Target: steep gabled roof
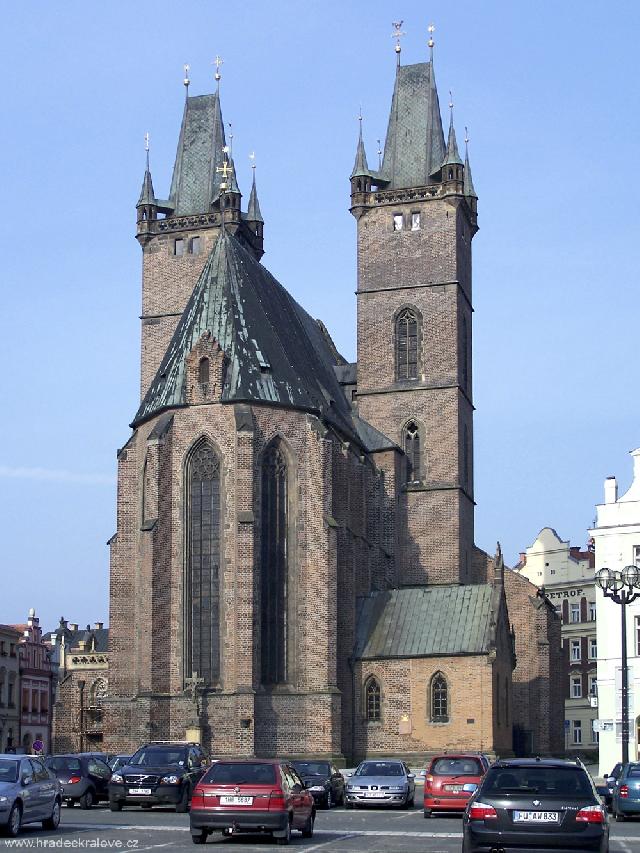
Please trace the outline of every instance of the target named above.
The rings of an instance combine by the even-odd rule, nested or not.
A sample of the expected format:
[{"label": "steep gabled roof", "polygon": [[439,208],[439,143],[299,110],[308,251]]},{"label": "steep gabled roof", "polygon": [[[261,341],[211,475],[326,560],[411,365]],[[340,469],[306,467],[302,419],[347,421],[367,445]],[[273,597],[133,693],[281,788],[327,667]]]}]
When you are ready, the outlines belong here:
[{"label": "steep gabled roof", "polygon": [[157,373],[133,421],[132,427],[164,410],[186,405],[186,358],[207,331],[217,342],[226,355],[227,363],[222,401],[267,402],[314,413],[360,441],[359,432],[354,423],[350,403],[346,398],[334,372],[335,358],[321,328],[259,262],[229,233],[221,232],[184,311]]},{"label": "steep gabled roof", "polygon": [[431,176],[439,170],[445,157],[445,145],[437,90],[432,62],[398,66],[385,145],[381,175],[391,189],[428,185],[433,182]]}]

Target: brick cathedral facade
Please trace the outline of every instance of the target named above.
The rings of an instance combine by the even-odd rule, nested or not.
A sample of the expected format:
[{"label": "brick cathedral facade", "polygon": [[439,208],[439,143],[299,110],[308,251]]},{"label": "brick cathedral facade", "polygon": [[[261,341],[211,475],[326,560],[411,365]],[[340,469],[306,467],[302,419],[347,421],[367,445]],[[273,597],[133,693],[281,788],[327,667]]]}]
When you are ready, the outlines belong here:
[{"label": "brick cathedral facade", "polygon": [[[351,209],[357,224],[357,364],[340,357],[323,323],[312,319],[262,265],[264,227],[254,179],[246,211],[225,138],[219,93],[186,98],[169,198],[156,197],[148,164],[137,208],[137,237],[142,249],[141,400],[131,435],[118,454],[117,532],[112,536],[108,696],[103,699],[106,748],[127,753],[148,739],[182,738],[195,729],[212,755],[313,755],[353,761],[367,754],[413,755],[448,748],[508,753],[512,748],[515,635],[534,630],[539,610],[523,603],[515,626],[510,623],[501,554],[494,561],[474,546],[471,243],[477,228],[477,201],[468,160],[460,157],[452,121],[445,141],[432,61],[397,68],[382,165],[371,171],[361,135],[351,179]],[[197,677],[197,704],[188,692]]]}]

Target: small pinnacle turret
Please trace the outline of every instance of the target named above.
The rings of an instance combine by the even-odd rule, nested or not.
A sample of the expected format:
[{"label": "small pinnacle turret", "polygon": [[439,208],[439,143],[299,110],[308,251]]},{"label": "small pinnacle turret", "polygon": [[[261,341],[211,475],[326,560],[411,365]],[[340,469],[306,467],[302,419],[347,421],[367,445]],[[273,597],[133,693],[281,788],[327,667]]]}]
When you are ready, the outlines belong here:
[{"label": "small pinnacle turret", "polygon": [[470,198],[477,199],[477,195],[474,188],[469,160],[467,140],[465,138],[465,150],[464,173],[464,195]]},{"label": "small pinnacle turret", "polygon": [[263,223],[260,207],[257,194],[255,175],[255,171],[254,171],[251,191],[249,199],[247,217],[247,221],[253,223]]},{"label": "small pinnacle turret", "polygon": [[453,111],[451,111],[451,115],[448,136],[447,149],[445,158],[442,164],[443,167],[453,165],[463,165],[463,163],[459,153],[453,121]]},{"label": "small pinnacle turret", "polygon": [[369,176],[371,175],[368,165],[367,158],[362,133],[362,122],[360,118],[360,128],[356,156],[353,169],[350,178],[358,177]]},{"label": "small pinnacle turret", "polygon": [[155,206],[157,204],[154,192],[151,174],[149,169],[147,166],[144,176],[140,195],[136,207],[139,208],[146,205],[151,205]]}]

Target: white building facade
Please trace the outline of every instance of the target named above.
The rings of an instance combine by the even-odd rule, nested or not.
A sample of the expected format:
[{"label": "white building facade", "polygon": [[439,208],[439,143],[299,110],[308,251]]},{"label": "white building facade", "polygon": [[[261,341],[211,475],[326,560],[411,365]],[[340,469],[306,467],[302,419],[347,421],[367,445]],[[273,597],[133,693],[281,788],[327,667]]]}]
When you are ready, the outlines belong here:
[{"label": "white building facade", "polygon": [[[599,733],[600,748],[599,769],[600,775],[608,773],[621,758],[621,687],[622,679],[621,656],[621,606],[608,599],[598,588],[596,594],[598,659],[597,666]],[[604,489],[604,504],[597,505],[595,527],[590,531],[595,543],[596,571],[604,567],[618,571],[631,564],[640,565],[640,448],[631,452],[633,463],[633,482],[624,495],[618,498],[618,485],[615,477],[606,478]],[[640,599],[627,606],[627,640],[629,683],[629,758],[634,761],[638,756],[638,745],[640,729]]]},{"label": "white building facade", "polygon": [[568,754],[587,754],[598,750],[598,732],[594,730],[593,722],[597,717],[597,651],[595,573],[595,556],[592,551],[570,546],[570,542],[562,540],[553,528],[544,527],[531,546],[520,554],[520,563],[513,569],[544,590],[562,619],[562,636],[565,694],[564,746]]}]

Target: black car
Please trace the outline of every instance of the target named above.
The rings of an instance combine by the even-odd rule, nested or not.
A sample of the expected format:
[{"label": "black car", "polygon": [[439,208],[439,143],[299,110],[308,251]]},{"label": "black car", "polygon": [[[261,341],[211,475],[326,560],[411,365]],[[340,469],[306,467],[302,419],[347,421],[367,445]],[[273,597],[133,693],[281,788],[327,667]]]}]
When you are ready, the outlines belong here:
[{"label": "black car", "polygon": [[312,795],[316,804],[328,809],[335,805],[340,805],[344,803],[344,777],[334,765],[327,761],[290,761]]},{"label": "black car", "polygon": [[609,811],[611,811],[614,791],[615,791],[616,783],[619,778],[623,768],[622,762],[617,762],[611,772],[611,773],[605,776],[605,780],[607,791],[603,792]]},{"label": "black car", "polygon": [[144,808],[150,808],[154,805],[169,805],[174,807],[176,812],[186,812],[189,807],[192,791],[206,769],[206,757],[199,744],[183,742],[152,742],[142,747],[133,755],[128,763],[112,774],[109,786],[109,803],[111,811],[120,811],[124,805],[138,805]]},{"label": "black car", "polygon": [[591,777],[580,762],[551,759],[512,759],[499,761],[492,765],[471,797],[463,818],[463,853],[515,848],[525,850],[576,850],[609,853],[609,829],[607,813],[598,795]]},{"label": "black car", "polygon": [[62,786],[62,797],[68,806],[72,806],[78,803],[82,809],[90,809],[96,802],[109,800],[108,784],[112,774],[108,765],[101,759],[91,754],[66,754],[50,756],[45,760],[46,767],[55,774]]}]

